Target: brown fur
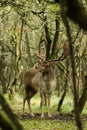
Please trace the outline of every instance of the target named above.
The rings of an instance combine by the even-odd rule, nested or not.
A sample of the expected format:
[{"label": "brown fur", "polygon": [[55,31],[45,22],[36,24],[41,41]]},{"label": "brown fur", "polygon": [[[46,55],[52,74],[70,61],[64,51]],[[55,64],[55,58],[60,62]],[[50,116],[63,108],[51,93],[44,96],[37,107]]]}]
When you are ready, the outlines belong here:
[{"label": "brown fur", "polygon": [[30,100],[39,90],[40,92],[42,104],[42,112],[41,116],[43,119],[44,115],[44,108],[45,100],[45,96],[47,97],[48,105],[48,116],[51,117],[50,106],[50,100],[51,94],[53,90],[56,86],[56,79],[55,74],[52,68],[50,63],[46,62],[46,63],[44,62],[39,68],[39,70],[33,69],[30,70],[26,72],[25,71],[24,78],[25,94],[23,102],[23,112],[24,114],[25,103],[26,99],[29,107],[30,113],[31,116],[35,116],[34,115],[32,111],[30,103]]}]

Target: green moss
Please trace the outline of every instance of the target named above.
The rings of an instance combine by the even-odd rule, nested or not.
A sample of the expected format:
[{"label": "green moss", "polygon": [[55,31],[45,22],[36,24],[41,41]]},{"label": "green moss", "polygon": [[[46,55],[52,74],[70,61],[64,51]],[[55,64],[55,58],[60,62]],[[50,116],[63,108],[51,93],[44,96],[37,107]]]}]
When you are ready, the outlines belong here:
[{"label": "green moss", "polygon": [[[66,115],[67,116],[66,112],[67,113],[69,114],[73,108],[73,98],[71,94],[67,94],[64,100],[61,111],[61,112],[64,116],[65,114],[64,119],[62,117],[62,120],[60,115],[60,118],[54,119],[49,119],[45,118],[45,119],[38,118],[28,119],[30,118],[26,119],[28,118],[25,119],[25,118],[21,120],[20,121],[24,129],[25,130],[74,130],[72,129],[77,130],[75,123],[73,120],[67,120],[67,119]],[[23,97],[21,96],[17,93],[16,95],[15,93],[15,97],[13,101],[9,101],[8,97],[7,96],[6,94],[5,96],[13,111],[18,117],[20,119],[21,119],[22,111],[22,103]],[[41,114],[40,102],[40,98],[39,94],[36,94],[32,99],[31,101],[32,109],[34,113],[38,113]],[[58,98],[56,93],[52,96],[51,101],[51,108],[52,114],[53,116],[58,115],[59,115],[61,114],[57,112],[57,106],[60,98],[59,96]],[[87,122],[85,117],[83,121],[84,130],[87,130]],[[87,113],[87,104],[84,108],[83,113],[85,116]],[[27,113],[29,112],[28,107],[26,102],[26,109],[25,109]],[[45,112],[47,112],[47,107],[45,107]]]}]

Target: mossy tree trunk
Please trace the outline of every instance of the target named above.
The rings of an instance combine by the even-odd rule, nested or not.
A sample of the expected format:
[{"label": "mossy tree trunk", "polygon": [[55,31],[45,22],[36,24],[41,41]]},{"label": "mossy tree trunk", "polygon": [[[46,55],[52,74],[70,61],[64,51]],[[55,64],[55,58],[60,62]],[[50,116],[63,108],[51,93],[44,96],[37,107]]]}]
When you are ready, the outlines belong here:
[{"label": "mossy tree trunk", "polygon": [[44,26],[45,31],[46,43],[46,59],[49,59],[55,56],[57,49],[56,51],[57,47],[57,44],[59,36],[59,28],[60,22],[57,16],[56,15],[55,22],[55,33],[53,39],[51,39],[51,38],[48,26],[47,17],[46,15],[44,18],[45,25]]},{"label": "mossy tree trunk", "polygon": [[81,114],[86,103],[87,99],[87,75],[85,75],[84,79],[85,77],[85,83],[83,91],[81,96],[78,102],[77,107],[79,114]]},{"label": "mossy tree trunk", "polygon": [[12,96],[12,98],[15,90],[16,90],[16,86],[18,82],[18,79],[20,75],[21,71],[21,62],[22,48],[22,40],[23,30],[24,24],[24,20],[25,19],[21,18],[21,27],[20,34],[20,38],[18,38],[18,39],[15,43],[15,64],[14,75],[11,80],[10,82],[9,89],[9,94],[11,98],[11,94]]},{"label": "mossy tree trunk", "polygon": [[74,102],[74,107],[75,119],[77,127],[79,130],[83,130],[82,124],[79,112],[78,111],[78,106],[77,108],[78,104],[78,98],[77,91],[76,87],[77,89],[76,82],[76,72],[75,61],[73,48],[71,35],[70,31],[70,27],[67,19],[67,13],[66,15],[65,4],[66,6],[65,0],[63,3],[62,0],[60,4],[61,6],[61,16],[64,24],[66,28],[66,34],[68,38],[69,47],[70,51],[70,56],[72,71],[72,84],[73,88]]},{"label": "mossy tree trunk", "polygon": [[15,115],[12,111],[5,99],[0,93],[0,105],[2,108],[4,112],[7,116],[8,117],[2,116],[5,114],[1,113],[0,114],[0,128],[2,128],[2,130],[23,130],[23,129]]}]

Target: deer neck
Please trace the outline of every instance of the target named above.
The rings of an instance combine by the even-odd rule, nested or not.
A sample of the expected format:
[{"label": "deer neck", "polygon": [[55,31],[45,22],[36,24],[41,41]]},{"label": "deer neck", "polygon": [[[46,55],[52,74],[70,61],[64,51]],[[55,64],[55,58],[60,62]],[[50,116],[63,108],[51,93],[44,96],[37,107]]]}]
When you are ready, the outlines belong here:
[{"label": "deer neck", "polygon": [[49,81],[54,80],[55,76],[53,70],[51,68],[49,71],[45,72],[42,73],[42,75],[44,79],[45,80]]}]

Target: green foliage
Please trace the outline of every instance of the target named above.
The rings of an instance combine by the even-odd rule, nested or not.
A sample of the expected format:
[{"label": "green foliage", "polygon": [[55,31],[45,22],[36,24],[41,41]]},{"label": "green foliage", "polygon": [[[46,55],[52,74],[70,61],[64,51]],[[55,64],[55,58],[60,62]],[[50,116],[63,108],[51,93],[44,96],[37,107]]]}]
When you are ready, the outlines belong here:
[{"label": "green foliage", "polygon": [[60,6],[55,4],[51,4],[53,5],[49,5],[47,8],[47,9],[49,13],[54,13],[52,14],[56,13],[58,14],[59,11],[60,13]]},{"label": "green foliage", "polygon": [[[57,116],[55,117],[57,118],[50,119],[49,120],[46,116],[45,119],[41,119],[40,117],[30,118],[29,117],[27,118],[25,117],[24,119],[22,116],[22,101],[23,97],[21,96],[17,93],[16,92],[15,99],[13,101],[9,101],[7,95],[5,95],[5,96],[13,111],[17,116],[18,119],[22,119],[20,121],[24,129],[25,130],[74,130],[72,129],[77,130],[75,123],[73,119],[72,120],[70,115],[69,117],[69,114],[73,108],[73,96],[71,94],[67,94],[65,98],[64,102],[62,106],[61,113],[58,113],[57,110],[57,105],[60,98],[57,97],[56,93],[54,94],[53,95],[51,99],[51,109],[53,117]],[[33,112],[40,115],[41,111],[40,104],[40,98],[38,94],[33,97],[35,98],[32,98],[31,105],[32,103]],[[87,112],[87,106],[85,106],[83,113],[85,115],[82,115],[82,119],[84,128],[84,130],[86,130],[87,126],[86,116]],[[28,114],[28,108],[26,103],[26,111],[27,113],[25,114]]]},{"label": "green foliage", "polygon": [[25,129],[30,130],[63,130],[68,129],[66,130],[71,130],[75,129],[76,130],[76,127],[73,125],[75,124],[70,121],[69,122],[67,121],[50,120],[46,120],[42,119],[44,120],[38,119],[40,120],[24,120],[22,123],[24,127],[24,130],[27,130]]}]

